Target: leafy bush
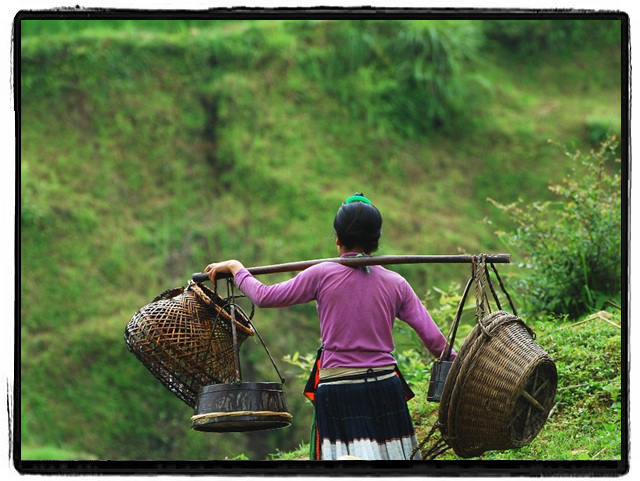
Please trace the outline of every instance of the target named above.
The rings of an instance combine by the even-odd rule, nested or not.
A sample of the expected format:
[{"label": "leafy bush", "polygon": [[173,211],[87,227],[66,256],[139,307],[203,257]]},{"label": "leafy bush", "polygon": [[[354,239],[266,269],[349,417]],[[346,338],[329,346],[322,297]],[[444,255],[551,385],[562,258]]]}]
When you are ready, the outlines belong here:
[{"label": "leafy bush", "polygon": [[572,154],[567,153],[574,165],[572,172],[559,183],[548,188],[559,197],[559,201],[538,202],[523,204],[521,200],[507,206],[489,199],[498,208],[509,215],[517,225],[515,232],[509,233],[498,232],[501,238],[526,256],[526,272],[517,282],[517,287],[531,308],[556,313],[567,313],[574,318],[592,309],[600,309],[607,300],[618,295],[621,289],[621,234],[622,200],[619,167],[614,167],[619,161],[615,137],[601,143],[600,149],[584,155],[578,151]]}]

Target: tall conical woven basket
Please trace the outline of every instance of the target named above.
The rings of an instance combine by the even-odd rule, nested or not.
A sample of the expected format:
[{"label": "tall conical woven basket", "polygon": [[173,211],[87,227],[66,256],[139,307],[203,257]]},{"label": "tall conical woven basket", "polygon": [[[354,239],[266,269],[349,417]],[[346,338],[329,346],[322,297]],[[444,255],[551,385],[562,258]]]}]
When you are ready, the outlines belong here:
[{"label": "tall conical woven basket", "polygon": [[439,425],[443,440],[451,447],[458,456],[465,458],[478,456],[487,451],[513,449],[529,444],[536,436],[545,423],[552,407],[557,385],[557,373],[555,364],[546,352],[535,342],[532,331],[515,315],[502,311],[497,311],[487,315],[479,321],[466,339],[452,365],[443,389],[439,410]]},{"label": "tall conical woven basket", "polygon": [[[203,285],[190,280],[189,285],[165,291],[135,313],[126,326],[124,336],[127,347],[156,378],[174,394],[192,408],[196,405],[197,396],[203,386],[236,381],[239,377],[236,364],[236,351],[245,339],[255,333],[249,318],[240,310],[236,310],[232,321],[228,303],[220,295]],[[234,344],[234,330],[236,339]]]}]

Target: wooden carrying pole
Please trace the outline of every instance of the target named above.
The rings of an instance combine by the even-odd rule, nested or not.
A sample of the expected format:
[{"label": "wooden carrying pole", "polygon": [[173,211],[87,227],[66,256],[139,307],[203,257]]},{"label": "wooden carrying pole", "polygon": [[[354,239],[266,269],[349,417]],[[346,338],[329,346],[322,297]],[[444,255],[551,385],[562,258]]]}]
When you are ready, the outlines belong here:
[{"label": "wooden carrying pole", "polygon": [[[303,261],[246,268],[252,275],[256,275],[300,271],[304,270],[314,265],[325,262],[333,262],[353,267],[373,265],[412,264],[435,263],[471,263],[476,256],[470,255],[383,255],[379,256],[373,256],[338,258],[329,258]],[[495,255],[485,255],[486,263],[510,263],[510,254],[497,254]],[[203,282],[209,279],[208,275],[204,273],[194,273],[192,279],[196,282]]]}]

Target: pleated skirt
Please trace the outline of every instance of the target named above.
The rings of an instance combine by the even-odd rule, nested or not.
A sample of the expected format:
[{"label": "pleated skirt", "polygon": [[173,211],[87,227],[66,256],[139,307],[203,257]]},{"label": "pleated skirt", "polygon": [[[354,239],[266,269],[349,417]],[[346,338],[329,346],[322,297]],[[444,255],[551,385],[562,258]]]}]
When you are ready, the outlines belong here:
[{"label": "pleated skirt", "polygon": [[313,433],[311,455],[312,459],[336,460],[346,456],[354,456],[363,460],[396,460],[421,459],[419,450],[410,458],[417,444],[413,423],[410,416],[401,381],[394,372],[386,374],[353,376],[340,379],[331,379],[318,385],[315,396],[315,432]]}]

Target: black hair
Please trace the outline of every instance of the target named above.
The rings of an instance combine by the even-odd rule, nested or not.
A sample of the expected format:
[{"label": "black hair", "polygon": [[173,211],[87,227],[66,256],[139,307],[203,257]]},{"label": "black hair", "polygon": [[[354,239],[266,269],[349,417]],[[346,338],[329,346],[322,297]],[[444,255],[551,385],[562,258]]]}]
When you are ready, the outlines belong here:
[{"label": "black hair", "polygon": [[[334,219],[334,227],[335,233],[342,245],[349,249],[357,247],[362,248],[365,253],[372,253],[378,249],[382,228],[382,217],[379,211],[374,205],[358,200],[354,200],[342,204],[337,213]],[[363,193],[356,193],[355,196],[363,196]]]}]

